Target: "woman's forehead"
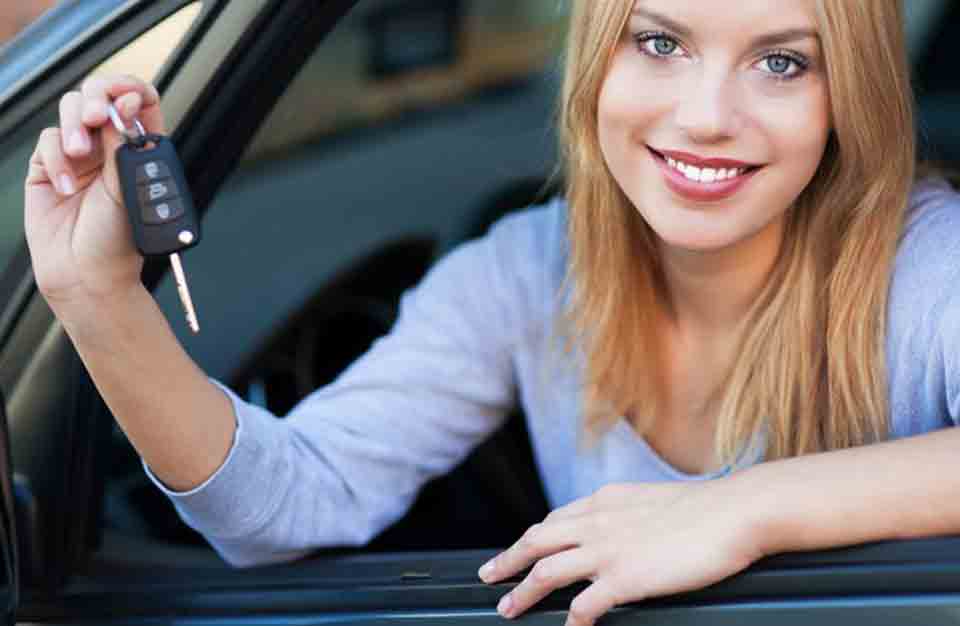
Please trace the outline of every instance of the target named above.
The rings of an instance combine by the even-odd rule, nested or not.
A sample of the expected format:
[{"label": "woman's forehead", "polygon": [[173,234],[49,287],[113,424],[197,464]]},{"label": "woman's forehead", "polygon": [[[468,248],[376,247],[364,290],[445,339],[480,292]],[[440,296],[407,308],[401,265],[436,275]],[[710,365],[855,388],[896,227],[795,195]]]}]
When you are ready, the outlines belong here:
[{"label": "woman's forehead", "polygon": [[788,29],[816,29],[817,0],[738,0],[734,2],[727,0],[630,0],[632,4],[632,14],[639,18],[658,17],[696,32],[707,29],[713,31],[729,29],[744,33],[752,33]]}]

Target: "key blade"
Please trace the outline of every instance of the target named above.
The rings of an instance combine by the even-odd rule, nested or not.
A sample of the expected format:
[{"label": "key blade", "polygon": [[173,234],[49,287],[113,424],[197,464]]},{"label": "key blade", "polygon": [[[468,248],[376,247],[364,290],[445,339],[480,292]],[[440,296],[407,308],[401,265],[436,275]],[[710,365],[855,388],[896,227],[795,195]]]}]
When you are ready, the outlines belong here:
[{"label": "key blade", "polygon": [[199,334],[199,325],[194,307],[186,281],[185,275],[180,258],[179,253],[172,253],[169,256],[174,275],[178,293],[185,312],[188,325],[194,334]]}]

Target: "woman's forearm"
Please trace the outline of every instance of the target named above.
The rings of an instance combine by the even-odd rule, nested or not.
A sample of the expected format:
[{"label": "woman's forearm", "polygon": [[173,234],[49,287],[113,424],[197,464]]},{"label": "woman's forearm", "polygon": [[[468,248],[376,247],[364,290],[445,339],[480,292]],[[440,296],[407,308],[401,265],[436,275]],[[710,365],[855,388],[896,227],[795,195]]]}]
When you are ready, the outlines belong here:
[{"label": "woman's forearm", "polygon": [[759,464],[734,476],[731,480],[748,506],[760,551],[765,554],[821,549],[887,539],[903,539],[960,533],[960,476],[960,430],[951,428],[918,436],[845,450],[816,454]]},{"label": "woman's forearm", "polygon": [[55,310],[106,403],[134,446],[160,480],[174,490],[184,491],[199,485],[222,464],[231,446],[235,428],[235,420],[229,399],[210,381],[183,350],[150,294],[140,286],[130,292],[114,298],[109,303],[92,301],[74,302]]}]

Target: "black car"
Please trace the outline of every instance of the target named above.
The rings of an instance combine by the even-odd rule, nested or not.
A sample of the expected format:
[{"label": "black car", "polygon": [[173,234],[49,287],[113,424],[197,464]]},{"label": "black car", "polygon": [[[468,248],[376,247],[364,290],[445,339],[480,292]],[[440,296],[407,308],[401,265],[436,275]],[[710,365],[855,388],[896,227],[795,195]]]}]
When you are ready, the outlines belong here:
[{"label": "black car", "polygon": [[[56,123],[59,97],[94,71],[130,71],[156,83],[203,222],[203,243],[183,256],[202,330],[196,337],[187,330],[165,258],[148,261],[144,276],[194,361],[247,399],[282,415],[310,390],[329,381],[392,326],[400,293],[417,283],[439,254],[485,230],[497,217],[548,197],[558,186],[553,121],[566,16],[559,0],[74,0],[61,3],[0,52],[0,387],[5,415],[0,459],[2,608],[6,621],[60,624],[277,624],[500,623],[495,602],[520,579],[490,587],[477,580],[477,567],[548,512],[519,413],[453,472],[427,485],[409,514],[361,550],[323,550],[297,563],[246,570],[231,570],[179,517],[146,478],[139,460],[111,418],[65,334],[34,286],[23,234],[23,178],[40,129]],[[710,589],[616,609],[603,622],[646,624],[960,624],[960,539],[940,538],[773,557]],[[960,5],[950,0],[908,0],[908,22],[925,153],[952,167],[960,161],[960,75],[953,66],[960,48]],[[530,623],[561,623],[578,587],[554,593],[521,619]]]}]

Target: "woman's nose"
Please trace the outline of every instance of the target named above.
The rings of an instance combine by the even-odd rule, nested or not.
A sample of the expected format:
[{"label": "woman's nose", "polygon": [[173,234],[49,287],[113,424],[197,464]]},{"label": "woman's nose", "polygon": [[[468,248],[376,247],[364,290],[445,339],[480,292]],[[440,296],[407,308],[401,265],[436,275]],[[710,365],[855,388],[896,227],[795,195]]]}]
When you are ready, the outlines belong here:
[{"label": "woman's nose", "polygon": [[691,141],[698,143],[714,143],[729,139],[737,135],[743,122],[736,103],[736,81],[728,75],[709,75],[705,72],[692,79],[690,86],[682,96],[676,109],[675,120],[679,129],[690,137]]}]

